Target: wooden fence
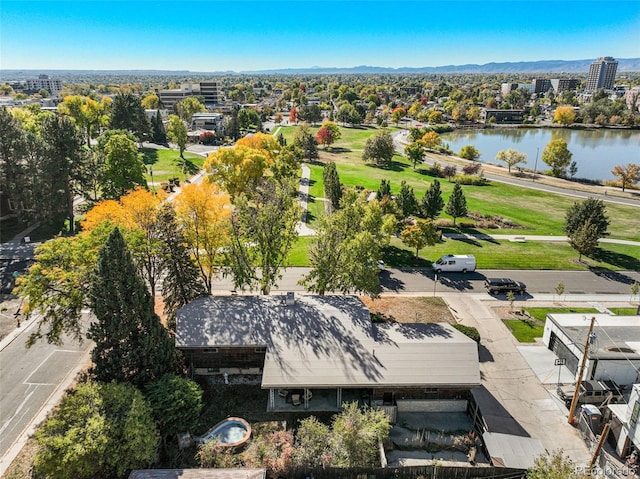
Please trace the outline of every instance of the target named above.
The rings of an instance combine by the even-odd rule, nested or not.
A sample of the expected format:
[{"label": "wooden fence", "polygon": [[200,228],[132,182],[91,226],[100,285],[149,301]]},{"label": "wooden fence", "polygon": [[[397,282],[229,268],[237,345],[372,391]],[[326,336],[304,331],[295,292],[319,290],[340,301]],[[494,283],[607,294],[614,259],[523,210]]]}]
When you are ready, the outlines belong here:
[{"label": "wooden fence", "polygon": [[433,465],[421,466],[396,467],[382,468],[337,468],[296,470],[287,475],[287,479],[484,479],[492,479],[496,478],[505,479],[525,479],[526,471],[522,469],[495,467],[448,467]]}]

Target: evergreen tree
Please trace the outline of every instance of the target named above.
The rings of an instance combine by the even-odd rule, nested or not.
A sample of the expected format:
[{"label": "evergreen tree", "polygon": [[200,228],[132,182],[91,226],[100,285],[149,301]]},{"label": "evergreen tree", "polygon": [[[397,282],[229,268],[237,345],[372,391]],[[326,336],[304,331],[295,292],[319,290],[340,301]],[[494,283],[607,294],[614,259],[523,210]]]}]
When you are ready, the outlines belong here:
[{"label": "evergreen tree", "polygon": [[438,180],[434,180],[434,181],[426,192],[421,202],[420,212],[426,218],[434,219],[437,218],[444,207],[444,202],[440,188],[440,184]]},{"label": "evergreen tree", "polygon": [[171,204],[164,203],[158,215],[158,224],[159,234],[163,247],[163,268],[167,273],[162,285],[162,293],[164,305],[164,310],[169,328],[173,330],[175,326],[176,311],[196,298],[207,294],[207,290],[201,278],[199,271],[190,256],[183,233],[177,222],[175,211]]},{"label": "evergreen tree", "polygon": [[317,142],[314,136],[306,125],[301,125],[296,128],[294,135],[293,145],[299,147],[303,152],[303,157],[308,159],[309,161],[319,158],[317,146]]},{"label": "evergreen tree", "polygon": [[399,193],[396,198],[396,202],[402,214],[405,218],[412,215],[418,211],[418,205],[413,188],[412,188],[403,180],[401,183],[401,187]]},{"label": "evergreen tree", "polygon": [[453,217],[454,226],[457,218],[466,216],[468,209],[467,211],[466,199],[459,183],[455,183],[452,193],[448,201],[445,212]]},{"label": "evergreen tree", "polygon": [[145,283],[138,273],[130,253],[118,228],[114,228],[100,252],[96,267],[89,288],[90,307],[97,319],[89,328],[87,337],[96,343],[92,353],[93,367],[92,372],[98,381],[107,382],[128,382],[140,387],[168,373],[177,371],[177,361],[173,341],[153,309],[153,302]]},{"label": "evergreen tree", "polygon": [[157,110],[156,114],[152,122],[152,141],[157,144],[167,144],[167,139],[166,132],[160,114],[160,110]]},{"label": "evergreen tree", "polygon": [[138,96],[131,93],[118,93],[114,99],[111,108],[111,119],[110,128],[127,130],[136,136],[139,141],[143,141],[147,139],[149,135],[150,125],[140,99]]},{"label": "evergreen tree", "polygon": [[336,167],[335,162],[330,162],[325,165],[323,171],[323,177],[325,197],[330,200],[333,208],[338,208],[339,206],[342,195],[342,187]]},{"label": "evergreen tree", "polygon": [[69,231],[73,234],[75,225],[74,220],[74,201],[76,194],[82,190],[81,179],[81,168],[87,159],[83,136],[69,117],[63,116],[52,115],[46,116],[41,126],[41,136],[44,143],[44,156],[46,160],[46,179],[50,184],[42,190],[50,194],[48,200],[59,215],[69,220]]},{"label": "evergreen tree", "polygon": [[390,197],[391,195],[391,190],[390,181],[388,180],[382,179],[378,190],[376,196],[377,200],[380,201],[384,198],[386,197]]}]

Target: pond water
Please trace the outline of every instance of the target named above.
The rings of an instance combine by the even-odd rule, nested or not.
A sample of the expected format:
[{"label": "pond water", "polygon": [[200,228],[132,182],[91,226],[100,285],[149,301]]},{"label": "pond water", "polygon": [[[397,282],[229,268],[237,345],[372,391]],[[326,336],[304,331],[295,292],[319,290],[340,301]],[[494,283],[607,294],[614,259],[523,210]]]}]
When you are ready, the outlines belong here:
[{"label": "pond water", "polygon": [[542,153],[545,147],[552,139],[561,138],[566,141],[578,168],[576,178],[583,178],[593,180],[610,180],[616,178],[610,173],[614,166],[640,162],[640,130],[615,130],[611,129],[575,130],[556,128],[503,128],[501,129],[461,130],[441,135],[443,141],[447,142],[452,150],[456,153],[465,145],[473,145],[482,153],[479,160],[502,165],[506,167],[505,163],[496,161],[495,156],[501,150],[512,148],[527,154],[526,168],[533,170],[538,156],[537,167],[538,172],[550,169],[542,160]]}]

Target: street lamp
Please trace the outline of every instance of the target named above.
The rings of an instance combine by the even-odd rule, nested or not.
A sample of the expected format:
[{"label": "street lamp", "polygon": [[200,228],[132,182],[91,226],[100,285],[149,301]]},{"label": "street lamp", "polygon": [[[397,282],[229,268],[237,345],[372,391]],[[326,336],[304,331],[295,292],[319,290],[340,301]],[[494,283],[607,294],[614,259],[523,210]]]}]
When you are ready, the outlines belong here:
[{"label": "street lamp", "polygon": [[155,190],[153,176],[153,169],[151,164],[149,167],[149,173],[151,177],[151,185],[154,192]]},{"label": "street lamp", "polygon": [[537,173],[537,166],[539,150],[539,147],[537,147],[536,154],[534,169],[534,174],[532,180],[534,183]]}]

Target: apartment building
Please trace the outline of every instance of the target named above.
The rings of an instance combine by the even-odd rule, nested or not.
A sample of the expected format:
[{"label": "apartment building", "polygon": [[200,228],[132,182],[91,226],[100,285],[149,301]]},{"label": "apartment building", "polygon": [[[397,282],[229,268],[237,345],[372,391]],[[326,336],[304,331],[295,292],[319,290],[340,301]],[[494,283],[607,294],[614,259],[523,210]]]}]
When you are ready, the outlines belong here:
[{"label": "apartment building", "polygon": [[32,79],[26,80],[26,89],[30,91],[39,91],[43,89],[47,90],[52,96],[57,96],[63,87],[62,81],[59,79],[55,79],[51,78],[47,75],[42,74],[36,79]]},{"label": "apartment building", "polygon": [[164,108],[168,110],[173,111],[176,104],[183,99],[190,96],[199,96],[203,97],[206,108],[211,109],[222,103],[222,96],[218,82],[213,80],[192,84],[184,84],[178,89],[171,89],[157,90],[156,92]]},{"label": "apartment building", "polygon": [[613,89],[618,63],[613,57],[600,57],[591,64],[588,75],[586,89],[588,91],[594,91],[602,88],[606,90]]}]

